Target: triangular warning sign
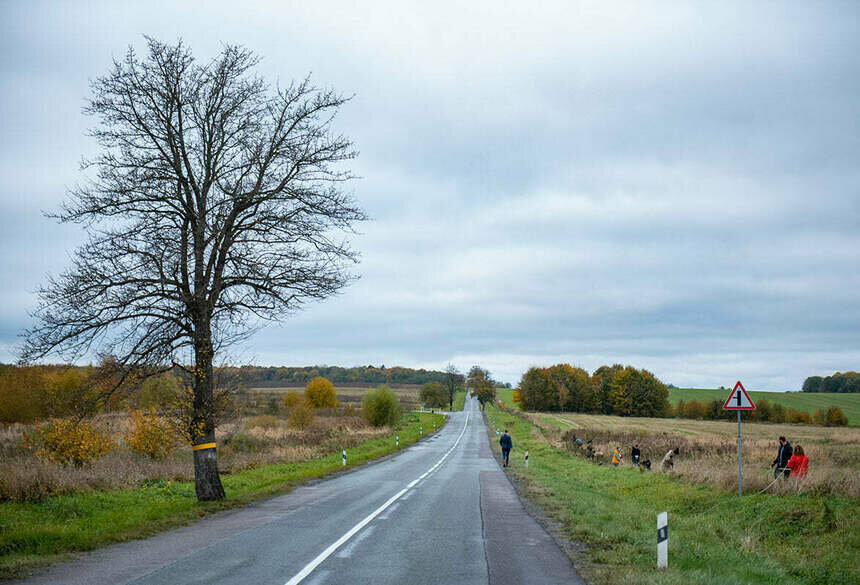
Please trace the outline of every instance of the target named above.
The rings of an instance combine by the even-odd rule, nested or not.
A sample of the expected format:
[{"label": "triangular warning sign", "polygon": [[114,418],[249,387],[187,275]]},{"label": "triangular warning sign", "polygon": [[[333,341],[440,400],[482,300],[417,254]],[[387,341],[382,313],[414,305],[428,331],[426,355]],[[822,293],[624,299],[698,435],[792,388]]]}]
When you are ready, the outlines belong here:
[{"label": "triangular warning sign", "polygon": [[742,384],[739,380],[724,404],[723,409],[726,410],[755,410],[755,406]]}]

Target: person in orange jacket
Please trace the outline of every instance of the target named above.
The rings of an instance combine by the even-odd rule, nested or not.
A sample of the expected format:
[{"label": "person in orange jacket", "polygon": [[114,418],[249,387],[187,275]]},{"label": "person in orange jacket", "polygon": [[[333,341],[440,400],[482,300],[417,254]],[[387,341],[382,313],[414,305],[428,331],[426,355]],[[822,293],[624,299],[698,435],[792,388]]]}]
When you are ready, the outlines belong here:
[{"label": "person in orange jacket", "polygon": [[622,463],[622,455],[620,447],[616,447],[613,453],[611,462],[613,466],[617,467],[618,465]]},{"label": "person in orange jacket", "polygon": [[787,467],[790,471],[789,477],[794,478],[799,478],[805,476],[808,469],[808,458],[805,454],[802,446],[798,444],[794,448],[792,456],[787,463]]}]

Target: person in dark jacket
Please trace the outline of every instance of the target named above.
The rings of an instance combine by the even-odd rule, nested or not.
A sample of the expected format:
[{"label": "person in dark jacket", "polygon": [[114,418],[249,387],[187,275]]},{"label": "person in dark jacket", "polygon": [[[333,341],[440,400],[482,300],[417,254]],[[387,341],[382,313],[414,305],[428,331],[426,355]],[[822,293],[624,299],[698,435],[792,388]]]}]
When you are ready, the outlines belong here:
[{"label": "person in dark jacket", "polygon": [[631,451],[631,461],[637,468],[640,464],[640,457],[641,453],[638,444],[634,444]]},{"label": "person in dark jacket", "polygon": [[789,477],[790,470],[788,467],[788,461],[792,458],[793,450],[791,445],[784,436],[779,436],[779,447],[777,457],[771,464],[774,469],[773,477],[777,478],[781,472],[785,478]]},{"label": "person in dark jacket", "polygon": [[503,467],[508,467],[509,463],[509,458],[510,452],[512,448],[512,440],[506,428],[499,442],[501,447],[503,462]]}]

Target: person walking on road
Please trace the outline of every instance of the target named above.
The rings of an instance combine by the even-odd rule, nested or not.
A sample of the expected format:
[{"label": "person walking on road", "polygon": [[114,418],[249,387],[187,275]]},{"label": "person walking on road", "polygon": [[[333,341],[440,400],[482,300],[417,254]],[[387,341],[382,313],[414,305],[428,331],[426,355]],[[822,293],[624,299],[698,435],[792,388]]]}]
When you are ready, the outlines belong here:
[{"label": "person walking on road", "polygon": [[508,467],[509,463],[509,458],[512,447],[512,439],[508,433],[506,428],[499,442],[501,447],[503,463],[503,467]]},{"label": "person walking on road", "polygon": [[787,464],[789,471],[789,476],[792,478],[800,478],[806,475],[808,468],[808,458],[805,454],[802,446],[798,444],[794,449],[792,455]]},{"label": "person walking on road", "polygon": [[790,470],[788,467],[788,463],[792,456],[793,452],[791,444],[786,439],[784,436],[779,436],[779,447],[777,457],[771,464],[774,469],[773,477],[777,478],[781,472],[785,478],[789,478]]}]

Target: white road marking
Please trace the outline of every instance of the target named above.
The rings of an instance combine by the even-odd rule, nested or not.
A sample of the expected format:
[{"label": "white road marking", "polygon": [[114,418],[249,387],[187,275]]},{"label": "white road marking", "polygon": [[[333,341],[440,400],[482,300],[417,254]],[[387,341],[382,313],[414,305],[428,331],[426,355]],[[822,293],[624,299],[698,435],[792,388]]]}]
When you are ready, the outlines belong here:
[{"label": "white road marking", "polygon": [[339,551],[336,556],[339,558],[348,558],[353,554],[357,546],[372,534],[377,526],[371,525],[364,530],[353,540]]},{"label": "white road marking", "polygon": [[409,483],[406,487],[398,492],[328,547],[288,581],[284,585],[298,585],[323,562],[345,543],[390,506],[442,464],[458,445],[464,434],[471,416],[470,410],[460,434],[451,448],[434,465],[418,478]]},{"label": "white road marking", "polygon": [[330,571],[325,570],[320,572],[315,575],[306,585],[319,585],[324,582],[327,576],[329,575]]},{"label": "white road marking", "polygon": [[387,520],[394,511],[396,511],[400,504],[400,502],[397,502],[390,507],[382,514],[378,517],[381,520]]}]

